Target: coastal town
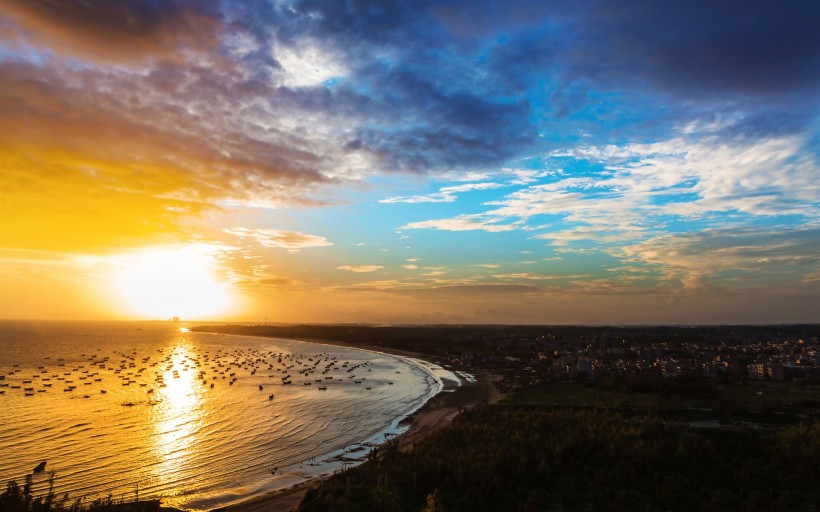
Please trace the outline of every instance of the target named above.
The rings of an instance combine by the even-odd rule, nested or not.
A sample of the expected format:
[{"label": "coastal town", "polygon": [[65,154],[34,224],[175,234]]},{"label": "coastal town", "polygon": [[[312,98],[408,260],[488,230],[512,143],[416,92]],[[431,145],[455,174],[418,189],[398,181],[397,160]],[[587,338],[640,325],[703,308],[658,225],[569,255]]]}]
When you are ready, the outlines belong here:
[{"label": "coastal town", "polygon": [[425,326],[302,325],[296,326],[227,325],[201,327],[206,330],[258,335],[330,340],[375,348],[399,350],[430,356],[453,369],[466,372],[487,371],[499,376],[495,383],[502,392],[535,386],[546,382],[574,380],[592,381],[613,376],[636,376],[674,378],[735,378],[812,383],[820,379],[820,325],[765,326],[619,327],[593,326]]},{"label": "coastal town", "polygon": [[[816,510],[816,457],[820,450],[820,372],[820,325],[771,326],[469,326],[259,325],[203,326],[197,329],[235,334],[295,338],[346,345],[428,359],[454,371],[475,375],[477,382],[436,398],[414,419],[409,439],[383,447],[377,460],[328,478],[314,487],[294,491],[301,512],[366,510],[374,502],[384,510],[438,510],[429,504],[443,503],[449,510],[695,510]],[[458,409],[457,417],[428,429],[426,415],[442,415],[449,405]],[[488,387],[502,395],[500,401],[493,400]],[[457,399],[473,393],[471,401],[457,404]]]},{"label": "coastal town", "polygon": [[765,333],[750,334],[747,327],[736,331],[724,328],[720,333],[707,328],[692,328],[689,336],[682,332],[656,333],[649,334],[641,328],[623,330],[554,334],[549,328],[545,334],[520,337],[509,336],[486,340],[483,351],[449,355],[449,361],[454,367],[468,371],[479,368],[491,371],[503,377],[497,384],[502,391],[538,385],[548,381],[594,380],[609,376],[637,375],[672,379],[680,377],[700,377],[715,379],[724,377],[779,381],[809,382],[820,381],[820,340],[817,326],[802,329],[792,327],[781,331],[765,329]]}]

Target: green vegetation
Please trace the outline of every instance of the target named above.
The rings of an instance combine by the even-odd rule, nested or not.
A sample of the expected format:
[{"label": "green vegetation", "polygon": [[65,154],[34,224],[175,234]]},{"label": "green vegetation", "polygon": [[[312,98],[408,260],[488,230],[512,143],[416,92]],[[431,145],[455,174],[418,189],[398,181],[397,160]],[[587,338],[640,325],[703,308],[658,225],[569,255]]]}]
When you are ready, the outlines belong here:
[{"label": "green vegetation", "polygon": [[305,512],[329,510],[346,511],[404,511],[435,510],[457,511],[602,510],[816,510],[820,505],[820,422],[798,425],[777,431],[745,428],[696,429],[671,426],[651,415],[627,417],[617,413],[503,405],[481,407],[461,414],[452,425],[434,433],[406,453],[391,445],[376,460],[332,478],[318,489],[308,493],[298,510]]},{"label": "green vegetation", "polygon": [[[636,510],[820,510],[820,421],[817,409],[818,387],[774,382],[698,378],[664,379],[659,377],[626,375],[593,382],[554,382],[519,391],[498,405],[481,407],[461,414],[452,425],[434,433],[407,451],[390,446],[371,462],[336,476],[306,496],[299,511],[425,511]],[[705,422],[710,428],[694,427]]]},{"label": "green vegetation", "polygon": [[159,500],[129,501],[114,501],[111,496],[95,500],[86,505],[82,504],[81,498],[71,500],[66,492],[62,497],[58,497],[53,493],[54,473],[51,473],[49,480],[49,492],[43,496],[35,497],[32,490],[32,475],[27,475],[22,487],[14,480],[8,482],[6,489],[0,496],[0,511],[5,512],[145,512],[161,512],[165,510],[174,510],[161,507]]},{"label": "green vegetation", "polygon": [[[515,391],[504,402],[463,412],[454,422],[405,450],[391,444],[363,465],[334,476],[306,494],[300,512],[337,511],[448,511],[658,510],[673,511],[708,510],[783,511],[820,510],[820,386],[814,358],[820,326],[672,327],[475,326],[388,327],[310,326],[204,326],[200,330],[251,335],[340,341],[355,346],[378,346],[424,353],[468,372],[480,369],[503,377],[498,389]],[[747,365],[754,363],[782,372],[760,380],[748,378]],[[663,378],[669,369],[676,378]]]}]

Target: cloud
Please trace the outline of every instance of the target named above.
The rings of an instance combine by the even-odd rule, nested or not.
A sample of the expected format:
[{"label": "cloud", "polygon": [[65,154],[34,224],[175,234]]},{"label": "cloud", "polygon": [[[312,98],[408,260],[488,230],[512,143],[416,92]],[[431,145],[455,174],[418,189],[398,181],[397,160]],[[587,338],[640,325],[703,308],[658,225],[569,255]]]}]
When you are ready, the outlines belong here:
[{"label": "cloud", "polygon": [[576,72],[594,74],[601,77],[609,73],[611,80],[649,79],[665,89],[690,97],[705,94],[733,94],[763,95],[797,93],[817,85],[817,51],[820,47],[820,36],[812,27],[816,10],[811,1],[795,1],[785,10],[772,0],[751,4],[738,0],[716,3],[703,0],[668,6],[647,0],[634,0],[614,5],[599,1],[573,3],[577,23],[573,30],[580,40],[574,60]]},{"label": "cloud", "polygon": [[496,220],[483,220],[475,216],[465,215],[449,219],[444,219],[432,220],[408,223],[398,229],[400,230],[415,229],[434,229],[448,231],[463,231],[482,230],[490,232],[497,232],[510,231],[516,229],[516,225],[509,225],[495,224]]},{"label": "cloud", "polygon": [[485,183],[477,183],[449,186],[440,188],[438,192],[424,195],[408,196],[399,196],[391,197],[379,200],[380,203],[417,203],[440,202],[454,202],[457,198],[457,193],[479,190],[485,190],[496,189],[505,185],[497,183],[487,182]]},{"label": "cloud", "polygon": [[673,219],[688,221],[728,212],[744,215],[748,218],[799,215],[807,219],[816,218],[820,212],[820,186],[815,178],[816,170],[820,165],[805,139],[798,136],[760,140],[740,140],[731,145],[717,136],[693,139],[681,136],[657,143],[596,146],[586,146],[551,154],[549,158],[588,168],[585,176],[555,176],[552,181],[522,188],[485,204],[494,207],[481,213],[410,223],[400,229],[478,230],[499,231],[529,228],[527,222],[534,218],[545,216],[561,222],[532,228],[546,232],[536,234],[532,238],[548,240],[556,247],[590,240],[602,245],[625,244],[657,234]]},{"label": "cloud", "polygon": [[[311,202],[306,198],[315,187],[338,179],[359,177],[368,159],[331,148],[327,139],[336,136],[328,129],[336,123],[326,117],[323,131],[304,129],[297,141],[288,131],[300,129],[300,124],[287,119],[292,112],[270,86],[257,82],[235,83],[224,79],[214,70],[183,70],[171,67],[159,68],[140,76],[105,75],[74,69],[58,64],[46,69],[27,63],[0,62],[2,92],[0,103],[6,115],[3,122],[8,128],[0,139],[5,151],[15,154],[36,152],[39,159],[47,159],[52,152],[62,153],[63,157],[46,160],[47,164],[65,168],[64,174],[90,169],[111,186],[212,202],[226,198],[250,202]],[[317,120],[304,117],[305,126]],[[208,97],[221,100],[206,105]],[[266,100],[256,98],[270,92]]]},{"label": "cloud", "polygon": [[[660,270],[664,279],[671,281],[679,281],[687,291],[713,291],[733,285],[729,277],[743,277],[743,286],[799,283],[816,271],[820,263],[820,230],[813,228],[785,230],[777,229],[725,228],[698,233],[661,235],[633,245],[625,246],[613,251],[614,255],[621,257],[624,261],[647,264]],[[721,282],[720,287],[714,282]]]},{"label": "cloud", "polygon": [[471,285],[463,285],[441,286],[431,288],[408,290],[404,292],[409,295],[424,296],[448,296],[475,297],[505,295],[534,294],[540,293],[538,288],[525,285],[480,284],[475,284]]},{"label": "cloud", "polygon": [[4,14],[13,19],[28,38],[43,47],[65,55],[122,64],[127,64],[150,59],[183,60],[183,54],[202,54],[216,46],[222,22],[215,2],[205,1],[199,2],[134,0],[126,2],[112,2],[104,0],[88,0],[80,2],[29,0],[4,0]]},{"label": "cloud", "polygon": [[667,214],[696,215],[712,211],[736,210],[759,215],[773,215],[787,213],[811,213],[817,210],[816,198],[820,188],[814,177],[814,172],[820,163],[808,146],[809,142],[801,136],[793,136],[729,143],[717,137],[712,136],[694,141],[682,137],[651,144],[636,144],[620,146],[584,147],[568,152],[569,156],[607,163],[607,169],[614,172],[613,177],[597,181],[597,186],[618,189],[639,199],[641,195],[697,194],[697,199],[683,202],[672,201],[663,208]]},{"label": "cloud", "polygon": [[339,270],[344,270],[356,273],[368,273],[376,271],[385,267],[378,265],[344,265],[336,268]]},{"label": "cloud", "polygon": [[817,11],[810,0],[792,2],[786,10],[776,1],[757,2],[753,5],[737,0],[717,3],[701,0],[668,6],[648,0],[629,0],[613,5],[603,0],[584,0],[563,4],[513,0],[500,7],[494,3],[458,2],[434,9],[440,22],[453,33],[461,37],[479,40],[507,35],[506,44],[494,48],[488,59],[514,79],[538,74],[541,69],[556,61],[571,75],[608,83],[645,82],[691,97],[700,94],[735,92],[758,94],[773,92],[802,91],[816,82],[817,56],[820,39],[813,27]]},{"label": "cloud", "polygon": [[567,275],[555,274],[555,275],[531,273],[509,273],[507,274],[493,274],[492,277],[500,279],[515,279],[538,280],[550,280],[573,279],[578,279],[590,276],[586,275]]},{"label": "cloud", "polygon": [[275,229],[255,229],[249,228],[237,227],[223,230],[227,233],[243,238],[251,238],[257,241],[261,246],[271,248],[283,248],[292,251],[297,251],[305,248],[324,247],[333,245],[334,244],[323,237],[299,232]]}]

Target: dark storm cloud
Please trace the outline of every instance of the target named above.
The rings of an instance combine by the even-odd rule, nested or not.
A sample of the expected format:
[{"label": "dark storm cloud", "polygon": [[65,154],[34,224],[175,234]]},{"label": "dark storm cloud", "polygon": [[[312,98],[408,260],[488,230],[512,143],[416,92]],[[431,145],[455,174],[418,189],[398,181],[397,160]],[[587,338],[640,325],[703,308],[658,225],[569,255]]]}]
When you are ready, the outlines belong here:
[{"label": "dark storm cloud", "polygon": [[306,37],[325,50],[341,54],[351,73],[329,92],[323,87],[286,92],[307,109],[320,109],[323,113],[354,114],[363,121],[352,138],[342,144],[349,150],[365,150],[380,157],[386,170],[431,171],[456,168],[493,166],[508,158],[535,139],[536,131],[529,118],[530,104],[525,96],[509,94],[503,87],[509,80],[505,77],[485,77],[482,67],[470,62],[472,45],[464,49],[443,29],[423,3],[391,2],[330,2],[308,1],[294,3],[286,9],[270,9],[261,14],[269,17],[267,25],[255,21],[251,30],[261,45],[279,44],[296,45]]},{"label": "dark storm cloud", "polygon": [[127,63],[149,57],[172,58],[181,50],[201,52],[217,44],[216,33],[219,28],[218,12],[211,1],[192,2],[149,0],[114,1],[110,0],[86,0],[81,2],[69,0],[2,0],[4,14],[17,21],[35,43],[41,43],[58,53],[111,62]]},{"label": "dark storm cloud", "polygon": [[[799,0],[788,2],[693,1],[674,3],[645,0],[553,2],[511,0],[507,2],[299,1],[287,3],[260,2],[0,0],[4,16],[35,47],[97,63],[84,71],[48,69],[55,61],[39,57],[27,68],[12,68],[9,76],[50,77],[52,90],[39,99],[23,95],[27,110],[13,106],[23,87],[18,82],[2,93],[21,127],[36,117],[40,126],[66,127],[63,145],[80,147],[86,131],[57,107],[44,114],[38,102],[60,98],[105,129],[106,137],[128,134],[135,145],[125,153],[161,154],[185,176],[216,176],[217,190],[274,190],[284,198],[288,187],[303,187],[341,177],[395,170],[423,172],[496,168],[538,146],[538,132],[554,132],[557,143],[568,143],[570,133],[597,131],[601,138],[617,133],[619,122],[633,138],[658,137],[656,127],[695,120],[705,123],[720,113],[729,136],[760,137],[799,132],[816,117],[820,42],[817,3]],[[284,55],[307,47],[340,63],[340,76],[324,81],[291,80]],[[149,62],[147,74],[129,75],[103,65]],[[366,156],[367,171],[347,172],[347,157]],[[683,102],[652,103],[642,98],[682,98]],[[194,189],[209,186],[203,178]],[[84,80],[83,90],[70,85]],[[150,151],[155,143],[166,151]]]},{"label": "dark storm cloud", "polygon": [[596,72],[603,78],[625,79],[631,75],[652,81],[667,89],[695,97],[701,94],[738,93],[751,94],[777,94],[805,92],[817,86],[820,75],[820,9],[815,1],[798,0],[789,2],[728,0],[724,1],[696,0],[684,2],[659,2],[648,0],[631,0],[617,3],[599,1],[589,2],[583,15],[576,16],[580,50],[575,61],[579,72]]},{"label": "dark storm cloud", "polygon": [[[506,89],[523,89],[549,83],[551,116],[563,117],[587,109],[597,101],[593,93],[612,92],[633,97],[644,95],[665,103],[666,114],[686,122],[707,117],[720,110],[735,122],[727,124],[726,137],[768,137],[804,130],[816,115],[820,80],[820,9],[815,1],[720,1],[698,0],[683,2],[581,0],[562,3],[512,1],[502,4],[448,2],[435,10],[441,23],[457,37],[501,41],[488,52],[489,77],[507,78]],[[612,104],[612,112],[624,116],[623,105]],[[603,122],[609,113],[597,107]]]},{"label": "dark storm cloud", "polygon": [[[438,18],[455,36],[481,38],[505,36],[512,46],[525,46],[518,58],[507,61],[513,67],[518,66],[523,55],[553,54],[557,45],[560,64],[576,78],[591,79],[601,84],[635,85],[645,81],[667,90],[690,96],[727,93],[768,94],[812,92],[820,78],[820,9],[814,0],[789,1],[695,0],[683,2],[660,2],[653,0],[546,2],[511,0],[503,3],[447,2],[434,8]],[[500,73],[507,69],[502,61],[497,69]]]},{"label": "dark storm cloud", "polygon": [[534,138],[534,128],[528,121],[529,104],[523,99],[510,101],[476,93],[466,88],[446,92],[429,78],[416,73],[392,69],[384,75],[372,78],[371,86],[375,95],[368,103],[368,108],[373,116],[387,122],[383,127],[364,127],[359,130],[357,140],[370,151],[383,155],[391,167],[398,169],[424,171],[442,168],[482,167],[498,163],[514,155],[517,150]]},{"label": "dark storm cloud", "polygon": [[[734,1],[717,2],[702,0],[676,3],[636,0],[612,3],[600,0],[554,3],[529,1],[491,2],[345,2],[313,0],[295,3],[291,12],[277,12],[277,36],[285,41],[304,34],[344,52],[353,72],[342,87],[365,94],[354,100],[363,117],[374,120],[357,134],[356,143],[382,156],[390,166],[400,169],[430,170],[459,167],[492,167],[535,144],[538,120],[561,119],[581,111],[593,122],[647,114],[641,107],[632,114],[624,109],[641,104],[640,95],[655,97],[668,103],[655,114],[685,123],[711,116],[715,109],[727,109],[726,137],[770,137],[804,130],[816,112],[820,73],[820,11],[814,2]],[[601,93],[619,93],[624,103],[601,104]],[[565,119],[564,128],[594,130],[587,122],[574,126]],[[351,93],[334,97],[339,101],[355,98]],[[647,121],[647,130],[657,127],[659,121]],[[686,102],[667,102],[670,97]]]}]

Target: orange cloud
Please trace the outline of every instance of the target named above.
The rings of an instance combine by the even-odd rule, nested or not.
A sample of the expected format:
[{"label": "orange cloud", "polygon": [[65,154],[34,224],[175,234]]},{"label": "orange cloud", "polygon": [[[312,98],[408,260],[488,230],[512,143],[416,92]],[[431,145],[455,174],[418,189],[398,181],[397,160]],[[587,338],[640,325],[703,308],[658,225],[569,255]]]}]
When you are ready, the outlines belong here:
[{"label": "orange cloud", "polygon": [[248,237],[254,239],[263,247],[278,248],[283,248],[292,251],[297,251],[304,248],[321,247],[330,246],[334,244],[323,237],[299,232],[276,229],[255,229],[238,227],[224,230],[227,233],[235,235],[241,238]]}]

